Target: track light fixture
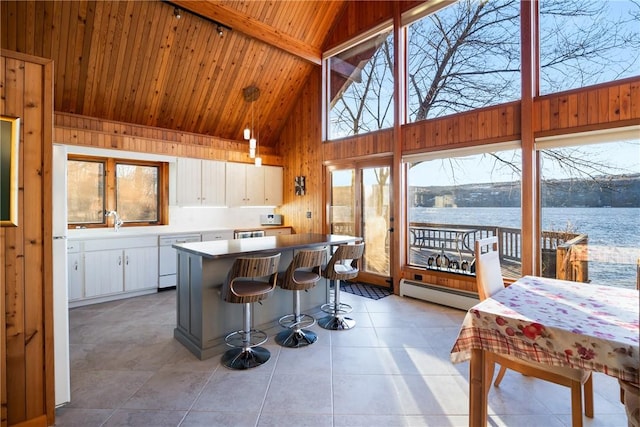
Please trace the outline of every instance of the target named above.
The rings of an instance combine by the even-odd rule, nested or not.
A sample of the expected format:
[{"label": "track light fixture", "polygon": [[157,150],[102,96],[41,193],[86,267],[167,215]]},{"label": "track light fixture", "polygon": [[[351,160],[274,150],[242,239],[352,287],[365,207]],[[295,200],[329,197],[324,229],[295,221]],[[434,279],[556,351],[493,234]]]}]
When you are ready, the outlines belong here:
[{"label": "track light fixture", "polygon": [[177,5],[171,2],[172,1],[162,0],[165,3],[169,5],[174,7],[174,11],[173,14],[176,19],[180,19],[182,15],[182,12],[187,12],[191,14],[209,22],[215,25],[217,34],[221,37],[223,37],[225,31],[232,31],[232,28],[228,26],[214,20],[208,17],[192,11],[187,9],[182,9]]}]

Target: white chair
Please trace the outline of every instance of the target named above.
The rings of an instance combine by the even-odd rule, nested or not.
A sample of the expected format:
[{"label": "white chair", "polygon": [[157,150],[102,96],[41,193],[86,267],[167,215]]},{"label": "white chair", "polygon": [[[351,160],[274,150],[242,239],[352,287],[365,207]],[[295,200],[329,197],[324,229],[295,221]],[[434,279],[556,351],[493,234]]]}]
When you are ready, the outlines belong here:
[{"label": "white chair", "polygon": [[[570,388],[571,392],[572,422],[572,427],[582,427],[582,388],[584,384],[584,393],[585,413],[587,417],[593,418],[593,386],[591,372],[577,369],[551,366],[528,361],[507,355],[503,355],[487,352],[485,369],[486,377],[491,379],[493,376],[495,363],[501,364],[501,368],[493,386],[498,387],[505,373],[507,368],[514,370],[526,376],[534,377]],[[500,265],[497,236],[475,241],[476,275],[479,297],[481,301],[505,288]],[[490,386],[490,379],[485,392],[488,394]]]}]

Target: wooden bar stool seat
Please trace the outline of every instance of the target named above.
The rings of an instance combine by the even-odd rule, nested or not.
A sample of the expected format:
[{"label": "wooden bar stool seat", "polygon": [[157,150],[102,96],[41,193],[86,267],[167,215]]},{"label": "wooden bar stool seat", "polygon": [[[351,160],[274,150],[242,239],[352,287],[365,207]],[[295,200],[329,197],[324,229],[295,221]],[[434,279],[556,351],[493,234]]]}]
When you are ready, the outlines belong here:
[{"label": "wooden bar stool seat", "polygon": [[297,348],[309,345],[317,341],[317,335],[313,332],[304,328],[309,328],[315,324],[316,320],[313,316],[300,313],[300,292],[313,288],[321,278],[320,271],[326,260],[326,247],[312,250],[302,250],[296,253],[292,261],[284,274],[283,280],[278,285],[283,289],[293,291],[293,313],[284,316],[279,319],[279,324],[287,329],[276,335],[275,341],[282,346],[292,348]]},{"label": "wooden bar stool seat", "polygon": [[222,288],[222,300],[231,303],[244,304],[243,313],[243,329],[229,334],[225,337],[225,343],[233,348],[222,354],[221,363],[226,367],[232,369],[248,369],[261,365],[270,359],[270,352],[266,349],[259,346],[267,341],[268,337],[265,332],[252,329],[251,312],[251,303],[259,302],[269,297],[275,291],[280,253],[272,256],[262,257],[240,257],[236,259],[226,278]]}]

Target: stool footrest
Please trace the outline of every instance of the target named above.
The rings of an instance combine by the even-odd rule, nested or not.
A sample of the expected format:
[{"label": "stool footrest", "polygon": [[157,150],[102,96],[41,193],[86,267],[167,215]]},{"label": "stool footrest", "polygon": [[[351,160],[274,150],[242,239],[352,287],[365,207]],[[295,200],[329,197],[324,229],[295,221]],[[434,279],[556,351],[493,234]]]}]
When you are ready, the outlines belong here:
[{"label": "stool footrest", "polygon": [[316,320],[313,316],[306,314],[300,314],[298,317],[294,314],[289,314],[284,316],[279,319],[279,324],[283,327],[288,329],[299,330],[303,328],[308,328],[316,324]]},{"label": "stool footrest", "polygon": [[248,333],[242,330],[230,333],[225,338],[225,342],[228,346],[236,348],[245,349],[256,347],[266,342],[269,336],[263,331],[252,329]]},{"label": "stool footrest", "polygon": [[331,303],[326,303],[321,306],[321,310],[326,313],[331,315],[338,316],[336,315],[346,314],[350,313],[353,309],[349,304],[342,303],[336,304],[333,302],[329,302]]}]

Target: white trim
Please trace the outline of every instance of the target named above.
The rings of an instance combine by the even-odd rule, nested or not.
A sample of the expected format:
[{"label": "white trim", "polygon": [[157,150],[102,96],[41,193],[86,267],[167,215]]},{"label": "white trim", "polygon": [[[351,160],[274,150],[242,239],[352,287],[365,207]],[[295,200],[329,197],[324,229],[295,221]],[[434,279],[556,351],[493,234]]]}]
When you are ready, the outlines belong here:
[{"label": "white trim", "polygon": [[593,144],[629,140],[640,140],[640,125],[578,133],[537,138],[535,142],[535,148],[539,150],[555,148]]},{"label": "white trim", "polygon": [[376,36],[384,31],[389,29],[393,29],[393,20],[387,20],[380,24],[367,31],[360,34],[351,39],[328,50],[323,53],[322,57],[323,61],[345,51],[355,46]]},{"label": "white trim", "polygon": [[121,150],[97,148],[84,146],[66,145],[67,150],[67,154],[75,154],[93,156],[108,157],[127,160],[135,160],[154,161],[176,163],[176,156],[171,156],[149,153],[137,152]]},{"label": "white trim", "polygon": [[489,144],[479,145],[469,147],[457,148],[435,151],[403,155],[401,160],[405,163],[450,158],[453,157],[464,157],[483,153],[499,151],[521,149],[521,144],[519,140],[517,141],[513,141]]}]

